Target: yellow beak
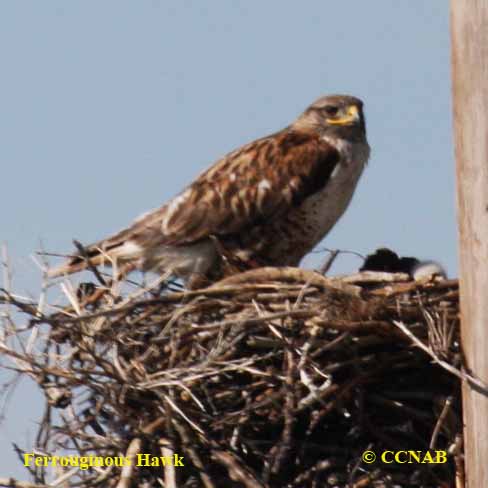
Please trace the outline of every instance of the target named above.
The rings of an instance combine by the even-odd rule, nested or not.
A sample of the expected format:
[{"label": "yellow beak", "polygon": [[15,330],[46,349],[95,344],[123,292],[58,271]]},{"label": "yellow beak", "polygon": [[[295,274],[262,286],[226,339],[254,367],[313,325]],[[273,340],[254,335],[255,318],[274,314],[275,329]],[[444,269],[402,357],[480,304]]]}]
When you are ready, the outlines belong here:
[{"label": "yellow beak", "polygon": [[355,105],[351,105],[347,108],[345,117],[327,119],[327,122],[334,125],[351,125],[359,121],[360,117],[358,107]]}]

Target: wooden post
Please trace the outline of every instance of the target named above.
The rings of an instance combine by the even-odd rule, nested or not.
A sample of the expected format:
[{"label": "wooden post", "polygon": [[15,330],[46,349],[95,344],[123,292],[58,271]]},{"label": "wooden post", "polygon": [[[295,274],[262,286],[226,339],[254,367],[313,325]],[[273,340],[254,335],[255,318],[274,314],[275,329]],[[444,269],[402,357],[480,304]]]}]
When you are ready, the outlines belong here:
[{"label": "wooden post", "polygon": [[[484,383],[488,383],[488,0],[451,0],[451,35],[455,149],[457,172],[457,188],[460,284],[461,325],[462,345],[468,371],[480,378]],[[488,396],[472,385],[465,383],[463,389],[465,460],[467,488],[488,488]]]}]

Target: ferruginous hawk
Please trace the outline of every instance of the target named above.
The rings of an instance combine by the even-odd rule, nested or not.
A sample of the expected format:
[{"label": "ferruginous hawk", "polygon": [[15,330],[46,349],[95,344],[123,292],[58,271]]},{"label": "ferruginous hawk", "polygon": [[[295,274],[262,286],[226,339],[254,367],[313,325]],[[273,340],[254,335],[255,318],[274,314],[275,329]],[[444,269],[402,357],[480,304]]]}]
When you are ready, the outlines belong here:
[{"label": "ferruginous hawk", "polygon": [[197,287],[204,283],[221,277],[229,260],[244,264],[242,268],[264,266],[295,266],[331,229],[347,208],[369,156],[362,102],[358,98],[342,95],[321,97],[305,110],[291,125],[276,133],[247,144],[220,159],[177,196],[161,207],[143,215],[122,231],[87,247],[85,255],[74,255],[67,263],[49,271],[50,277],[68,274],[88,268],[88,258],[93,266],[104,264],[132,265],[137,269],[175,275],[183,279],[189,287]]}]

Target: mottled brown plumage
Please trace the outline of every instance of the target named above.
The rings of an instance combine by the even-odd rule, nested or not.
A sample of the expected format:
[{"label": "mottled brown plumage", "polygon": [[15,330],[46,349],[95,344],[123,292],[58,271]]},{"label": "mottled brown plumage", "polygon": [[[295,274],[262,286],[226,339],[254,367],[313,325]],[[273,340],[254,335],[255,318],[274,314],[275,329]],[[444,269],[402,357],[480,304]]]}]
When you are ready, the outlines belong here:
[{"label": "mottled brown plumage", "polygon": [[[361,101],[353,97],[343,96],[323,97],[310,106],[293,124],[279,132],[250,143],[228,154],[203,173],[185,190],[160,208],[143,215],[128,228],[87,248],[87,254],[94,265],[115,260],[120,264],[133,262],[139,269],[173,273],[194,282],[221,276],[229,266],[233,269],[264,265],[297,265],[300,260],[330,229],[346,209],[369,154]],[[86,257],[74,257],[66,264],[49,272],[53,276],[78,271],[87,267]]]}]

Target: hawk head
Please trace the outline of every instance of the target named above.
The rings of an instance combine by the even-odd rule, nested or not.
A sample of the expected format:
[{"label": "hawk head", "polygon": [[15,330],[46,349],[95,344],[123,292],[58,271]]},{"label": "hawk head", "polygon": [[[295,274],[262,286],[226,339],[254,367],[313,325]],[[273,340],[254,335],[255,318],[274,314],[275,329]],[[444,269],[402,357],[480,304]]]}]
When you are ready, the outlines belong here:
[{"label": "hawk head", "polygon": [[346,95],[331,95],[322,97],[317,100],[304,111],[292,125],[293,128],[309,130],[313,130],[317,132],[322,136],[332,136],[336,138],[345,138],[352,141],[365,140],[366,135],[365,122],[363,111],[363,104],[361,100],[355,97]]}]

